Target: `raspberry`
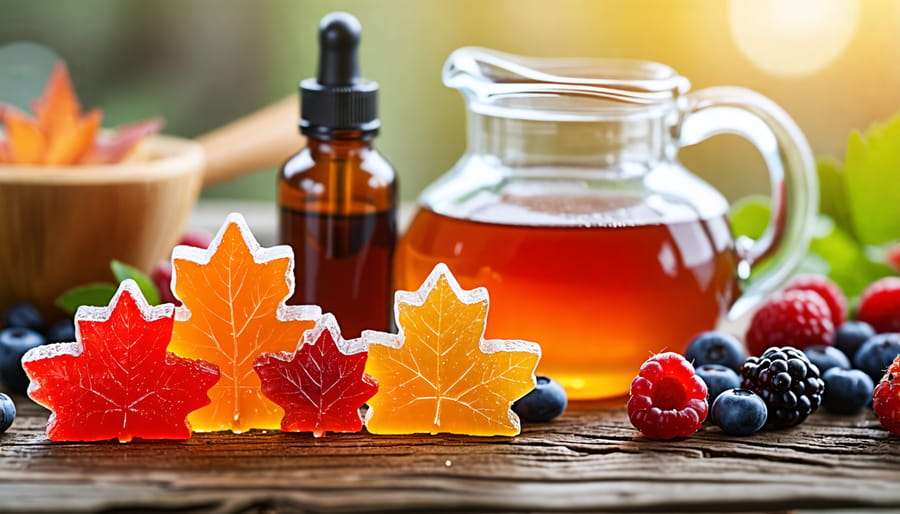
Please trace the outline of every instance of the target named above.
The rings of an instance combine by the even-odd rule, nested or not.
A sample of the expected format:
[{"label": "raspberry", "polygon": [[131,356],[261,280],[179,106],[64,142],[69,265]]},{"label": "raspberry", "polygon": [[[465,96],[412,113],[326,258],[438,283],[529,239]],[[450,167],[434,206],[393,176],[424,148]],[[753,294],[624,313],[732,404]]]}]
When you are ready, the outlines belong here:
[{"label": "raspberry", "polygon": [[173,271],[173,266],[171,261],[163,260],[158,263],[151,273],[151,279],[159,291],[161,303],[172,303],[177,306],[181,306],[181,302],[175,297],[171,285]]},{"label": "raspberry", "polygon": [[802,351],[792,347],[775,347],[767,349],[760,357],[749,357],[741,368],[742,388],[756,392],[766,404],[768,412],[767,426],[774,428],[786,428],[802,423],[821,403],[825,385],[816,366],[811,363]]},{"label": "raspberry", "polygon": [[900,244],[893,244],[889,249],[886,255],[886,261],[895,271],[900,272]]},{"label": "raspberry", "polygon": [[835,327],[832,321],[830,309],[820,295],[812,291],[803,290],[783,291],[774,295],[760,307],[753,317],[746,335],[746,344],[751,355],[759,355],[768,348],[778,346],[792,346],[801,349],[815,344],[830,346],[834,343]]},{"label": "raspberry", "polygon": [[672,352],[667,352],[653,356],[642,365],[638,375],[631,384],[628,412],[631,423],[649,439],[669,439],[688,436],[699,430],[707,414],[707,388],[703,381],[695,374],[693,366],[679,354]]},{"label": "raspberry", "polygon": [[894,434],[900,435],[900,355],[893,362],[883,377],[875,388],[873,398],[873,408],[883,427]]},{"label": "raspberry", "polygon": [[847,300],[840,288],[833,282],[823,275],[801,275],[792,280],[785,289],[785,291],[802,290],[812,291],[818,293],[826,303],[830,309],[833,326],[838,328],[846,319],[847,311],[848,307]]},{"label": "raspberry", "polygon": [[201,229],[192,229],[182,234],[178,244],[199,248],[206,249],[208,248],[214,238],[212,234],[205,230]]},{"label": "raspberry", "polygon": [[900,277],[885,277],[869,285],[862,294],[856,319],[870,324],[878,333],[893,332],[900,332]]}]

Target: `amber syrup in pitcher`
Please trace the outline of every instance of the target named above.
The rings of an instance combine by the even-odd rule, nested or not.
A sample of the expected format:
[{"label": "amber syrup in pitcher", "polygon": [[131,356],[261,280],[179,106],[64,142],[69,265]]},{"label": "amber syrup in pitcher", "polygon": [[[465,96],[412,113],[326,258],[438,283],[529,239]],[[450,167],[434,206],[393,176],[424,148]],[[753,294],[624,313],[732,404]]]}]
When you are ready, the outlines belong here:
[{"label": "amber syrup in pitcher", "polygon": [[[652,354],[664,350],[682,351],[691,337],[714,326],[738,294],[734,268],[738,265],[728,224],[723,215],[708,219],[671,219],[656,223],[630,225],[522,224],[529,216],[479,216],[463,219],[421,209],[397,249],[395,276],[398,289],[415,289],[438,261],[447,263],[464,288],[486,286],[491,297],[485,338],[516,338],[539,342],[543,350],[538,372],[559,380],[573,399],[606,398],[625,394],[641,363]],[[551,206],[560,199],[543,198],[543,208]]]}]

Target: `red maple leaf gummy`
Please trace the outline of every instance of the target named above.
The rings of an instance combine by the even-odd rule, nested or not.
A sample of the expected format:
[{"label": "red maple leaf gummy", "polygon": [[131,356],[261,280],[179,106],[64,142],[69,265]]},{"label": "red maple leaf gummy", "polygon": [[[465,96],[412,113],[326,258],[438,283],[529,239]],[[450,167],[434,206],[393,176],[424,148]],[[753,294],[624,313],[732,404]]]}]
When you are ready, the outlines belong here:
[{"label": "red maple leaf gummy", "polygon": [[128,443],[132,438],[157,439],[187,439],[192,432],[185,418],[191,412],[209,403],[207,392],[220,378],[217,366],[204,361],[181,358],[165,350],[172,336],[174,308],[170,303],[150,308],[134,281],[125,280],[107,307],[80,307],[76,314],[76,342],[47,345],[31,349],[22,359],[23,366],[31,381],[28,394],[36,402],[52,410],[47,429],[48,438],[55,441],[93,441],[113,439]]},{"label": "red maple leaf gummy", "polygon": [[263,353],[255,360],[254,368],[261,381],[261,390],[265,396],[283,408],[285,413],[280,425],[283,431],[311,432],[318,438],[328,432],[359,432],[363,426],[359,411],[360,407],[376,393],[378,388],[376,380],[364,372],[369,349],[362,339],[346,341],[341,337],[338,325],[333,315],[325,313],[311,330],[305,331],[296,352]]}]

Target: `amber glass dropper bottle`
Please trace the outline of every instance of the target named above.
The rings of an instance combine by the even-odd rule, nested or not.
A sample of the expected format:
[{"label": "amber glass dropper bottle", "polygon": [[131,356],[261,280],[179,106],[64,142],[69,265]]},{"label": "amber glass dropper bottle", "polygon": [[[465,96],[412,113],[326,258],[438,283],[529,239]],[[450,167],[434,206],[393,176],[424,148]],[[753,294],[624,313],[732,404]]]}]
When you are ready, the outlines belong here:
[{"label": "amber glass dropper bottle", "polygon": [[360,77],[357,53],[361,30],[358,20],[348,13],[332,13],[322,19],[319,29],[320,48],[318,76],[300,82],[301,110],[300,130],[307,138],[307,146],[283,165],[278,182],[278,196],[280,207],[280,241],[293,247],[296,259],[294,304],[316,304],[335,315],[346,338],[358,337],[363,329],[387,331],[391,326],[391,265],[396,239],[396,180],[393,168],[372,145],[380,126],[376,105],[378,84]]}]

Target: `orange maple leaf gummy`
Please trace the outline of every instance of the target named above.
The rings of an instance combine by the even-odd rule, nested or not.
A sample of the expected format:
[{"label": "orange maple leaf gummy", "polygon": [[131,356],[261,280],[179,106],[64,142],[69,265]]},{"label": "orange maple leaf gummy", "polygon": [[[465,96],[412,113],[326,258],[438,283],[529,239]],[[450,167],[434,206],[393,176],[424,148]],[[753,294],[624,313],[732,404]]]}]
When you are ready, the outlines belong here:
[{"label": "orange maple leaf gummy", "polygon": [[150,308],[134,281],[125,280],[107,307],[80,307],[76,313],[76,342],[47,345],[29,350],[22,358],[23,367],[31,380],[28,393],[32,399],[52,410],[47,429],[48,438],[57,441],[92,441],[112,439],[127,442],[133,438],[158,439],[187,439],[192,432],[186,420],[188,413],[209,403],[206,391],[218,380],[219,374],[215,366],[206,362],[181,358],[166,351],[172,332],[174,307],[170,303]]},{"label": "orange maple leaf gummy", "polygon": [[191,414],[189,420],[195,431],[223,431],[243,432],[252,429],[279,429],[284,410],[262,394],[259,377],[252,368],[257,355],[268,352],[293,351],[305,330],[312,327],[321,313],[319,306],[286,306],[285,301],[293,292],[293,250],[288,246],[261,248],[240,214],[230,214],[207,250],[178,245],[173,252],[173,292],[183,304],[176,313],[171,350],[181,356],[208,360],[220,366],[221,380],[210,390],[211,404]]},{"label": "orange maple leaf gummy", "polygon": [[293,353],[284,352],[263,354],[257,358],[254,367],[260,377],[264,394],[286,410],[281,425],[282,431],[311,432],[319,438],[327,432],[357,432],[361,430],[363,422],[358,409],[377,392],[377,382],[364,372],[369,348],[361,338],[347,341],[342,338],[337,322],[332,314],[326,314],[319,319],[314,328],[305,332],[299,346]]},{"label": "orange maple leaf gummy", "polygon": [[486,288],[463,291],[445,264],[438,264],[416,292],[397,291],[394,308],[399,335],[367,331],[362,336],[370,345],[366,371],[379,382],[379,390],[369,402],[366,424],[368,431],[375,434],[439,433],[444,432],[482,436],[501,435],[511,436],[520,433],[519,419],[511,410],[512,403],[532,390],[535,384],[534,374],[540,355],[540,347],[535,343],[513,340],[484,340],[489,301]]}]

